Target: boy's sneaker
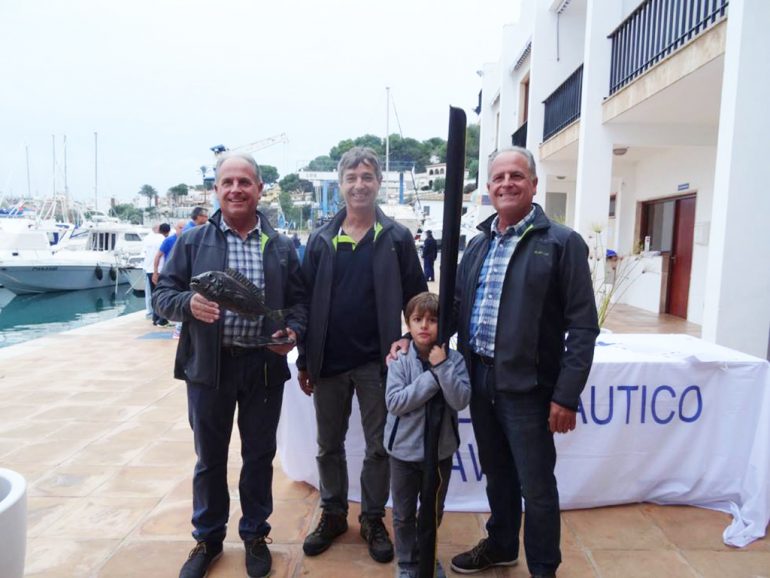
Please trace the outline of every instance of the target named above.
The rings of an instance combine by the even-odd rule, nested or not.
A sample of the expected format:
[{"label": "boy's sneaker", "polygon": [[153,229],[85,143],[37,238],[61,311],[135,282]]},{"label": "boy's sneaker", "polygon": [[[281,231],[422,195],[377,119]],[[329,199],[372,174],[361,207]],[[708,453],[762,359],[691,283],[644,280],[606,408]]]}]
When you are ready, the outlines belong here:
[{"label": "boy's sneaker", "polygon": [[260,537],[252,540],[244,541],[245,553],[245,564],[249,578],[262,578],[267,577],[270,573],[272,565],[272,558],[267,545],[266,537]]},{"label": "boy's sneaker", "polygon": [[393,559],[394,555],[393,545],[381,518],[377,517],[373,518],[366,518],[362,516],[359,520],[361,524],[360,533],[361,537],[368,543],[370,556],[376,561],[382,563],[388,563]]},{"label": "boy's sneaker", "polygon": [[199,541],[189,554],[187,560],[183,565],[179,574],[179,578],[203,578],[207,575],[209,568],[215,561],[221,557],[223,548],[221,542],[211,542]]},{"label": "boy's sneaker", "polygon": [[348,526],[346,517],[340,514],[328,513],[323,511],[318,524],[314,531],[305,538],[303,545],[303,550],[306,555],[311,556],[319,555],[331,546],[335,538],[347,532]]},{"label": "boy's sneaker", "polygon": [[507,559],[506,557],[497,555],[490,547],[488,539],[484,538],[477,545],[469,551],[460,554],[454,557],[451,562],[451,567],[453,571],[463,574],[470,574],[480,572],[494,566],[512,566],[517,564],[517,558]]}]

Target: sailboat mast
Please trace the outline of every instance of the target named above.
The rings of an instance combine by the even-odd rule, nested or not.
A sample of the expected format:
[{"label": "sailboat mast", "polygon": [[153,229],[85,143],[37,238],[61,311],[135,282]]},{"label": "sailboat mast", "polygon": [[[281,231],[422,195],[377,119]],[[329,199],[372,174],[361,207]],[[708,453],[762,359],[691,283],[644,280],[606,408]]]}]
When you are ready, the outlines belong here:
[{"label": "sailboat mast", "polygon": [[98,211],[98,155],[98,133],[94,131],[94,197],[94,211]]},{"label": "sailboat mast", "polygon": [[388,195],[389,162],[390,147],[389,146],[389,125],[390,93],[390,88],[386,85],[386,137],[385,142],[386,146],[385,157],[385,186],[386,200]]},{"label": "sailboat mast", "polygon": [[65,198],[69,199],[68,198],[68,190],[67,167],[67,138],[66,133],[63,137],[64,161],[64,186]]},{"label": "sailboat mast", "polygon": [[31,182],[30,178],[29,157],[29,150],[28,144],[26,147],[25,145],[26,161],[27,181],[28,197],[31,198]]},{"label": "sailboat mast", "polygon": [[55,139],[55,135],[52,135],[52,157],[53,161],[52,172],[52,198],[54,198],[56,194],[56,154]]}]

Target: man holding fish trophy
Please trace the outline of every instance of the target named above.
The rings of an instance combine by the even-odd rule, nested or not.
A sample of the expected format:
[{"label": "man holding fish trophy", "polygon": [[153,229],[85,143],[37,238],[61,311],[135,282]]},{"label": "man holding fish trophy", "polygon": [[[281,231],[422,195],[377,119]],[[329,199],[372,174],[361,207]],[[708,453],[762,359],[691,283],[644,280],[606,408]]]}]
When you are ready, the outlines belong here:
[{"label": "man holding fish trophy", "polygon": [[215,189],[220,208],[205,224],[185,232],[177,241],[153,294],[153,306],[165,318],[184,322],[176,356],[174,376],[187,382],[188,409],[197,458],[193,480],[193,536],[197,542],[180,572],[180,578],[202,578],[222,553],[230,504],[227,480],[227,458],[236,405],[243,463],[240,476],[239,492],[242,514],[238,529],[246,550],[246,568],[249,577],[268,576],[273,562],[265,540],[271,528],[267,520],[272,512],[272,463],[276,449],[276,430],[280,415],[284,383],[290,376],[286,356],[306,330],[307,315],[306,296],[297,254],[290,239],[276,232],[257,208],[263,186],[258,165],[248,153],[225,153],[217,161]]}]

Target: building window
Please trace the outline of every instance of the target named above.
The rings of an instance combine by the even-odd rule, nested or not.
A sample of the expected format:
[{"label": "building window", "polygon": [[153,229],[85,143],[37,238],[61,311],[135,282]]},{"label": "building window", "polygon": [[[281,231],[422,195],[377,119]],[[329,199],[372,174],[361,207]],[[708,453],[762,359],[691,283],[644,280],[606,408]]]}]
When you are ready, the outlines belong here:
[{"label": "building window", "polygon": [[609,217],[611,218],[616,216],[616,196],[617,195],[613,194],[610,196],[609,207]]}]

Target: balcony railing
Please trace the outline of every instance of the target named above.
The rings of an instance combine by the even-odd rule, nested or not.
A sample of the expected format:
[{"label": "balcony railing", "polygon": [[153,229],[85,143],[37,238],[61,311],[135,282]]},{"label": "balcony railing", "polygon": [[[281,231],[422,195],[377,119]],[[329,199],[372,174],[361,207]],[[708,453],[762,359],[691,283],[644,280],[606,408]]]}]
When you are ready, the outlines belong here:
[{"label": "balcony railing", "polygon": [[527,134],[527,124],[526,120],[512,135],[512,145],[526,148]]},{"label": "balcony railing", "polygon": [[728,0],[646,0],[627,17],[608,37],[612,42],[610,84],[610,96],[661,60],[695,37],[722,20],[727,14]]},{"label": "balcony railing", "polygon": [[549,96],[545,100],[543,142],[580,117],[583,64],[573,73]]}]

